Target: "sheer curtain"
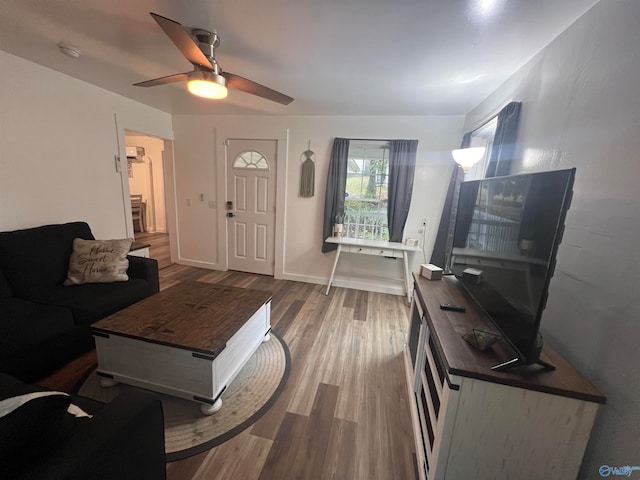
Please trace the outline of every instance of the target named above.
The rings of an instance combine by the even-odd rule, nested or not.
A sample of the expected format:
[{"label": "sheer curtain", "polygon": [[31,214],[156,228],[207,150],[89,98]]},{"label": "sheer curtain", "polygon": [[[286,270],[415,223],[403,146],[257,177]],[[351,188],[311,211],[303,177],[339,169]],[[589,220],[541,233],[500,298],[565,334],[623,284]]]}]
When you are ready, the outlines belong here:
[{"label": "sheer curtain", "polygon": [[344,202],[346,186],[347,165],[349,148],[349,139],[341,138],[335,138],[333,143],[327,179],[323,225],[322,252],[325,253],[338,249],[336,244],[325,243],[325,239],[332,236],[332,227],[335,222],[336,215],[344,215]]},{"label": "sheer curtain", "polygon": [[418,140],[391,140],[390,145],[389,170],[388,203],[387,216],[389,231],[389,241],[394,242],[401,242],[411,202],[416,160],[416,156]]}]

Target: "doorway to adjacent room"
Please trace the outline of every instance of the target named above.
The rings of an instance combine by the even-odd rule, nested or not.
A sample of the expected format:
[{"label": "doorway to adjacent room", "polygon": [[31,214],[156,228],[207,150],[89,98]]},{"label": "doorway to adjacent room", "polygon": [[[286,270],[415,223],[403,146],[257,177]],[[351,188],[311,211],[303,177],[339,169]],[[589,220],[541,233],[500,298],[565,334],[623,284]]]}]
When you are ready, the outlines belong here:
[{"label": "doorway to adjacent room", "polygon": [[128,180],[133,228],[133,236],[136,242],[148,244],[150,257],[158,260],[159,268],[163,268],[172,264],[171,257],[171,248],[167,211],[167,205],[165,187],[165,168],[164,155],[167,142],[162,139],[131,131],[125,131],[126,153],[127,158],[126,173]]}]

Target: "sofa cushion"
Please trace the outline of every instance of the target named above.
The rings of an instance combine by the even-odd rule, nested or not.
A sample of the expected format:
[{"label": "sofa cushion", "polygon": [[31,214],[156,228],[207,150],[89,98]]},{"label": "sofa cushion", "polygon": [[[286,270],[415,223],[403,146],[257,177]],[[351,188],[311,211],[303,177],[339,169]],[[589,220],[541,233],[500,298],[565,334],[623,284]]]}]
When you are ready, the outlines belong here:
[{"label": "sofa cushion", "polygon": [[58,306],[44,305],[16,298],[0,299],[0,359],[6,358],[21,350],[25,350],[39,345],[54,338],[63,332],[74,328],[74,319],[70,309]]},{"label": "sofa cushion", "polygon": [[40,303],[68,307],[72,312],[76,325],[88,325],[147,297],[149,290],[148,281],[141,279],[131,278],[126,282],[102,283],[91,283],[66,287],[61,285],[46,291],[41,291],[34,294],[33,298]]},{"label": "sofa cushion", "polygon": [[48,225],[32,228],[7,232],[0,232],[0,265],[16,296],[23,298],[30,298],[31,293],[44,289],[48,289],[61,284],[67,278],[68,264],[72,249],[73,238],[94,239],[88,224],[84,222],[73,222],[59,225]]},{"label": "sofa cushion", "polygon": [[104,283],[128,280],[127,271],[129,264],[127,257],[134,239],[96,240],[85,240],[77,237],[73,242],[73,249],[69,261],[68,276],[63,285],[80,285],[86,283]]},{"label": "sofa cushion", "polygon": [[90,326],[78,326],[62,331],[58,334],[38,344],[26,346],[20,345],[18,350],[11,354],[5,353],[0,353],[0,371],[26,382],[38,381],[72,360],[94,348],[94,341],[90,331]]}]

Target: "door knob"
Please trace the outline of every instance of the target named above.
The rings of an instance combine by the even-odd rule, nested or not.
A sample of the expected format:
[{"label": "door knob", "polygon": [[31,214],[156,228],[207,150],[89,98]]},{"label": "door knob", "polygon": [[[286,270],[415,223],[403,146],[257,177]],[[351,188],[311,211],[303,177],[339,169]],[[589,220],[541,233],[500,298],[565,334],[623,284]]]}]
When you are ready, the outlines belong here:
[{"label": "door knob", "polygon": [[235,214],[233,212],[229,212],[225,215],[230,218],[235,217]]}]

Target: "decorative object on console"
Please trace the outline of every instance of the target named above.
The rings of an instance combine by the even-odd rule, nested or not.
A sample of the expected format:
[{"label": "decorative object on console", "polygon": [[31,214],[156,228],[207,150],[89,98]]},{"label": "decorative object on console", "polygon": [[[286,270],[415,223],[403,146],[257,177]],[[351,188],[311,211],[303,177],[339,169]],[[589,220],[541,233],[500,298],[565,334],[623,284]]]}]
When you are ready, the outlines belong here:
[{"label": "decorative object on console", "polygon": [[65,286],[76,285],[87,283],[107,283],[128,280],[127,270],[130,265],[127,257],[134,239],[98,240],[85,240],[77,237],[73,241],[73,250],[69,262],[69,269],[67,278],[64,283]]},{"label": "decorative object on console", "polygon": [[502,336],[499,334],[480,329],[473,328],[465,333],[462,338],[475,348],[481,351],[483,351],[490,347],[495,343],[502,339]]},{"label": "decorative object on console", "polygon": [[435,265],[431,264],[422,264],[421,267],[421,273],[420,271],[421,276],[430,280],[438,280],[442,278],[443,270],[439,267]]},{"label": "decorative object on console", "polygon": [[336,215],[335,219],[335,223],[333,229],[333,236],[338,237],[343,237],[345,233],[344,224],[343,225],[344,215]]}]

